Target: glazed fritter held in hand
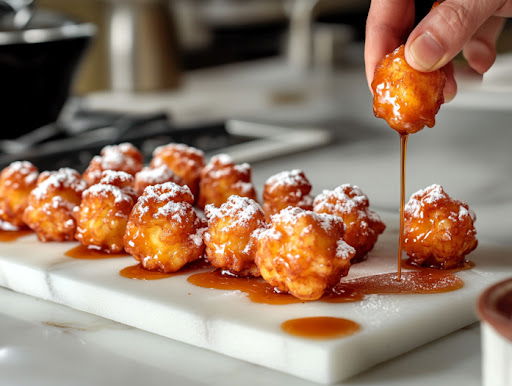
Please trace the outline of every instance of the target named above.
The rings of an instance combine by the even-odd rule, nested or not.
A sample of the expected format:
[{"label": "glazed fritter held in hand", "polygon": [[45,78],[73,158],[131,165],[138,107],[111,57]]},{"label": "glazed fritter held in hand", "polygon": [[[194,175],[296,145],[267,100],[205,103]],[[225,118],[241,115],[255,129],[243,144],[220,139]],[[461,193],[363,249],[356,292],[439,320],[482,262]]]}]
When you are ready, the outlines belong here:
[{"label": "glazed fritter held in hand", "polygon": [[374,78],[372,82],[372,89],[374,94],[373,109],[376,117],[385,119],[390,127],[402,135],[415,133],[426,126],[433,127],[435,123],[435,117],[441,105],[444,101],[443,91],[446,81],[446,75],[443,69],[436,70],[428,73],[416,70],[407,63],[404,54],[404,45],[401,45],[391,53],[385,56],[376,68]]}]

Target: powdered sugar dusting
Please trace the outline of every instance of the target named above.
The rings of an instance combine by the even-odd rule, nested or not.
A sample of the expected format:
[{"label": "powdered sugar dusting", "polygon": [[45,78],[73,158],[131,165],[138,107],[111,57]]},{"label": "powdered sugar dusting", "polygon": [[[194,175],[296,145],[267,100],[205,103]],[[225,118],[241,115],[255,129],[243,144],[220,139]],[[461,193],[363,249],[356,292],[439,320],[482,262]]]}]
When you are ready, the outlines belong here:
[{"label": "powdered sugar dusting", "polygon": [[8,181],[5,182],[10,182],[10,178],[11,178],[15,175],[19,175],[24,176],[24,182],[28,185],[32,184],[36,181],[38,177],[38,173],[33,164],[27,161],[15,161],[5,168],[3,172]]},{"label": "powdered sugar dusting", "polygon": [[20,228],[6,221],[0,220],[0,230],[5,231],[18,231],[19,229]]},{"label": "powdered sugar dusting", "polygon": [[255,201],[249,198],[236,195],[233,195],[229,197],[228,201],[223,204],[218,208],[211,204],[207,205],[205,209],[205,213],[209,221],[213,221],[217,219],[229,216],[231,220],[229,227],[247,227],[249,223],[254,216],[259,215],[263,218],[263,212],[260,205]]},{"label": "powdered sugar dusting", "polygon": [[48,192],[52,188],[70,188],[78,192],[82,192],[86,187],[86,183],[81,178],[79,174],[74,169],[66,168],[62,168],[57,171],[48,172],[49,176],[43,181],[39,183],[32,193],[37,199],[43,198]]},{"label": "powdered sugar dusting", "polygon": [[351,260],[354,255],[356,254],[356,250],[351,246],[344,241],[344,240],[341,239],[337,241],[336,256],[338,258],[340,258],[346,260]]},{"label": "powdered sugar dusting", "polygon": [[292,169],[294,170],[284,171],[280,172],[268,178],[265,184],[266,188],[271,193],[276,189],[280,187],[287,186],[301,186],[310,182],[305,178],[302,170],[298,169]]},{"label": "powdered sugar dusting", "polygon": [[132,184],[133,182],[133,176],[128,173],[121,171],[108,170],[104,170],[101,175],[101,180],[98,182],[104,184],[110,184],[108,185],[114,184],[119,181],[125,184]]},{"label": "powdered sugar dusting", "polygon": [[84,191],[83,196],[84,198],[91,195],[97,197],[101,197],[106,198],[110,196],[114,197],[114,203],[120,203],[124,201],[128,202],[132,202],[132,196],[129,195],[120,188],[116,186],[102,183],[101,183],[90,186],[87,190]]},{"label": "powdered sugar dusting", "polygon": [[204,157],[204,152],[199,149],[184,144],[176,143],[171,143],[166,145],[160,146],[155,149],[153,153],[153,157],[157,157],[159,153],[163,152],[168,150],[175,149],[182,152],[190,154],[193,154],[199,157]]},{"label": "powdered sugar dusting", "polygon": [[146,167],[136,174],[136,180],[140,180],[150,184],[157,184],[167,182],[176,179],[176,175],[167,165],[163,164],[154,168],[150,167]]},{"label": "powdered sugar dusting", "polygon": [[[314,199],[314,211],[326,211],[330,213],[345,214],[351,213],[358,208],[367,208],[369,205],[369,201],[367,197],[358,186],[352,186],[349,184],[343,184],[332,190],[325,190]],[[350,195],[346,193],[350,191]]]}]

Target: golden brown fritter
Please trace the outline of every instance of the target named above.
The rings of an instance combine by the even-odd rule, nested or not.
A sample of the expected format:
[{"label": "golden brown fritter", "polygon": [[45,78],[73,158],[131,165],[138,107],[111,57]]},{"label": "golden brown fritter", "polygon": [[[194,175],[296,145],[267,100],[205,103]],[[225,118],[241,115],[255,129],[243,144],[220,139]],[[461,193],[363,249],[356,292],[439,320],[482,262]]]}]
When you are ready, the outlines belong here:
[{"label": "golden brown fritter", "polygon": [[139,198],[132,211],[129,218],[124,239],[125,250],[139,260],[145,269],[163,272],[176,272],[187,263],[202,258],[204,251],[203,234],[206,228],[206,223],[198,217],[192,205],[194,198],[188,187],[170,182],[147,187]]},{"label": "golden brown fritter", "polygon": [[440,185],[432,185],[412,195],[405,208],[404,237],[404,250],[409,255],[411,263],[420,266],[448,269],[456,267],[463,264],[465,256],[477,247],[476,230],[474,226],[475,216],[466,203],[452,199]]},{"label": "golden brown fritter", "polygon": [[83,179],[90,185],[98,183],[101,178],[102,172],[106,170],[121,171],[125,172],[133,176],[143,168],[143,156],[139,150],[129,143],[122,143],[117,145],[106,146],[101,150],[100,155],[93,157],[88,167],[83,174]]},{"label": "golden brown fritter", "polygon": [[76,221],[74,215],[75,208],[79,206],[81,201],[81,196],[86,187],[86,183],[82,180],[80,175],[77,171],[67,168],[62,168],[57,171],[42,172],[39,176],[36,188],[31,191],[28,200],[28,205],[23,214],[23,220],[31,229],[35,231],[38,237],[42,241],[62,241],[71,240],[74,238],[76,227]]},{"label": "golden brown fritter", "polygon": [[372,84],[372,89],[374,93],[373,108],[375,116],[386,120],[389,126],[401,134],[411,134],[420,130],[425,126],[432,127],[435,123],[435,116],[444,100],[443,91],[446,81],[446,75],[443,69],[436,70],[431,72],[420,72],[411,67],[407,62],[404,55],[404,45],[401,45],[391,53],[385,56],[377,66]]},{"label": "golden brown fritter", "polygon": [[238,165],[237,166],[227,154],[221,154],[213,157],[207,166],[201,171],[200,190],[198,205],[201,209],[210,204],[218,207],[228,200],[230,196],[235,195],[246,197],[256,200],[256,192],[252,183],[251,170],[250,165],[246,163]]},{"label": "golden brown fritter", "polygon": [[153,153],[153,158],[151,162],[151,167],[157,167],[164,164],[176,174],[190,189],[194,197],[198,197],[200,175],[201,171],[204,166],[204,153],[199,149],[182,144],[171,143],[167,145],[161,146],[155,149]]},{"label": "golden brown fritter", "polygon": [[170,169],[164,164],[157,167],[145,167],[139,172],[135,175],[135,182],[134,184],[135,190],[138,195],[142,195],[143,192],[146,187],[163,183],[168,182],[173,182],[179,185],[184,185],[183,180],[179,177]]},{"label": "golden brown fritter", "polygon": [[313,198],[310,194],[312,189],[312,185],[306,177],[303,171],[296,169],[295,170],[285,171],[279,173],[269,178],[264,185],[263,197],[264,203],[264,211],[268,220],[274,214],[278,213],[289,206],[301,208],[307,210],[312,210]]},{"label": "golden brown fritter", "polygon": [[25,226],[23,219],[23,213],[28,204],[28,197],[31,191],[36,187],[38,175],[38,169],[31,163],[27,161],[17,161],[4,168],[0,174],[0,219],[3,223],[3,227],[10,228],[8,230],[15,230]]},{"label": "golden brown fritter", "polygon": [[259,204],[255,201],[249,198],[232,195],[227,201],[218,208],[213,205],[207,205],[205,211],[208,221],[208,228],[204,236],[207,258],[213,266],[229,272],[238,276],[260,276],[259,270],[254,263],[256,244],[253,232],[258,229],[264,228],[266,224],[264,214]]},{"label": "golden brown fritter", "polygon": [[262,276],[267,282],[281,291],[287,292],[300,299],[307,300],[315,300],[320,298],[324,292],[339,283],[341,277],[347,275],[350,267],[350,261],[355,253],[354,249],[343,241],[343,222],[339,217],[307,211],[297,207],[288,207],[272,217],[270,227],[257,233],[257,248],[255,260]]},{"label": "golden brown fritter", "polygon": [[359,187],[344,184],[331,191],[326,189],[314,199],[314,211],[318,213],[325,213],[341,217],[345,226],[345,230],[343,238],[348,244],[355,248],[356,252],[352,262],[362,261],[374,246],[379,236],[385,229],[385,225],[381,220],[378,214],[369,209],[369,200]]},{"label": "golden brown fritter", "polygon": [[125,249],[123,240],[129,215],[136,201],[137,197],[133,189],[133,177],[128,173],[116,171],[103,171],[101,180],[84,191],[82,195],[82,200],[77,215],[77,222],[76,239],[86,246],[94,249],[98,249],[110,253],[120,253]]}]

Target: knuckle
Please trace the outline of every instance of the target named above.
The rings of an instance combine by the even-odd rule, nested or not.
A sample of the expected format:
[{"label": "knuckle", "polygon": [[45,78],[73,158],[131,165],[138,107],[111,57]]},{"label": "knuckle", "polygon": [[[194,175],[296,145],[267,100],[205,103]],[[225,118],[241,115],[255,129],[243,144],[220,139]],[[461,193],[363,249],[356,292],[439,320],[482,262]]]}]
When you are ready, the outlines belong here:
[{"label": "knuckle", "polygon": [[472,25],[472,16],[470,11],[463,3],[459,3],[443,2],[443,8],[439,9],[439,13],[441,20],[449,30],[451,32],[459,36],[461,30],[462,31],[467,30],[468,26]]}]

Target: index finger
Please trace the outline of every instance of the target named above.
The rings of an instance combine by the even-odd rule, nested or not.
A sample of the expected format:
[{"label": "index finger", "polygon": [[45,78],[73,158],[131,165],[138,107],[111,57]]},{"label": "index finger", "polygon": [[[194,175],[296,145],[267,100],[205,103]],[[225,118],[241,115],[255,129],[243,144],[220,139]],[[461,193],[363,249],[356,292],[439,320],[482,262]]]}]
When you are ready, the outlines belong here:
[{"label": "index finger", "polygon": [[368,15],[366,27],[365,48],[365,61],[366,75],[370,91],[376,65],[383,57],[404,42],[406,37],[413,25],[414,21],[414,0],[372,0]]}]

